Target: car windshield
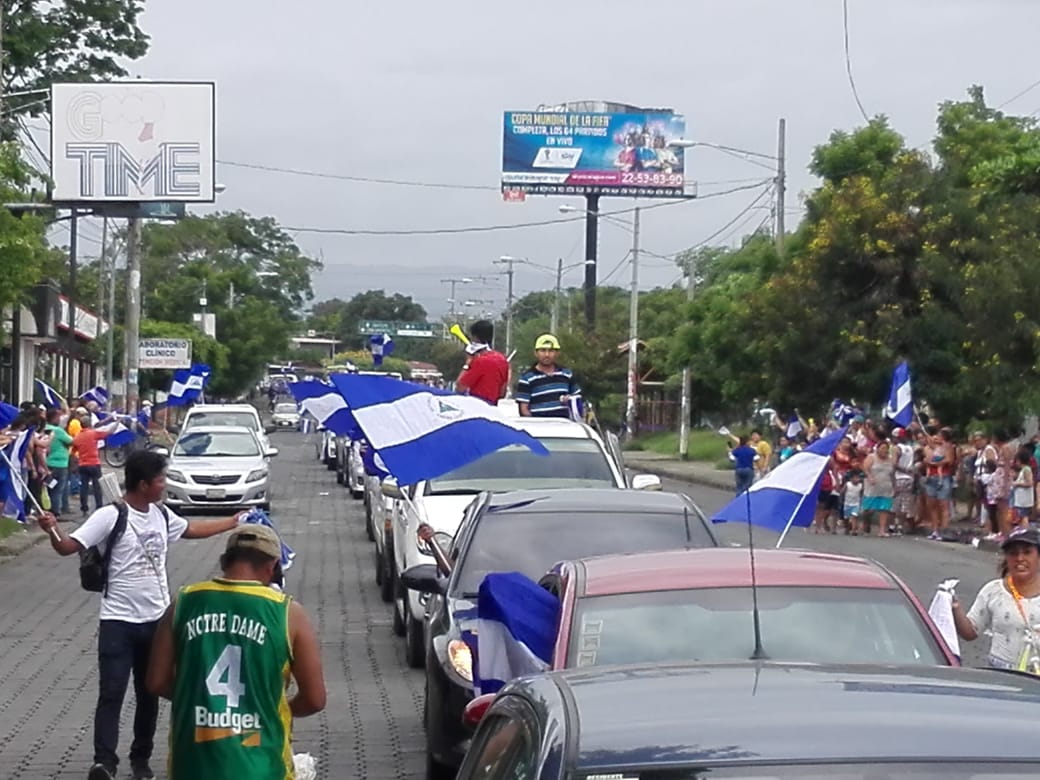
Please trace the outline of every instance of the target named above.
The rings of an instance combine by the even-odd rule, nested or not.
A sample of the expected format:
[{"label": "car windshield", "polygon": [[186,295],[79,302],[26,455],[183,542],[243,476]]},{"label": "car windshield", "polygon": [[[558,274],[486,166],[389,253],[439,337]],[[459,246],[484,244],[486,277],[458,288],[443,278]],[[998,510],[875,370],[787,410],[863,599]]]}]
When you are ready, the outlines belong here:
[{"label": "car windshield", "polygon": [[257,431],[259,428],[256,415],[245,411],[208,411],[191,414],[187,420],[187,427],[214,426],[224,426],[245,427]]},{"label": "car windshield", "polygon": [[1040,762],[986,763],[967,761],[950,762],[934,761],[885,763],[856,762],[840,763],[786,764],[779,766],[706,767],[702,761],[697,767],[687,769],[677,768],[645,769],[641,771],[619,771],[615,773],[599,768],[592,772],[572,774],[574,780],[587,780],[591,778],[618,777],[634,780],[1027,780],[1037,777],[1040,772]]},{"label": "car windshield", "polygon": [[714,546],[714,541],[695,512],[688,514],[689,539],[683,513],[653,513],[603,510],[570,513],[565,516],[555,513],[527,512],[496,512],[492,510],[482,515],[474,532],[453,587],[454,594],[464,596],[476,593],[485,575],[491,572],[519,572],[537,581],[554,564],[560,561],[589,556]]},{"label": "car windshield", "polygon": [[183,434],[175,445],[173,455],[178,456],[195,457],[199,456],[214,457],[244,457],[259,456],[260,452],[257,442],[253,436],[245,432],[197,432]]},{"label": "car windshield", "polygon": [[280,403],[275,406],[274,411],[275,414],[291,415],[297,413],[297,406],[293,403]]},{"label": "car windshield", "polygon": [[[573,667],[668,661],[736,661],[750,658],[754,649],[751,589],[747,588],[712,588],[587,597],[579,600],[572,620],[567,665]],[[948,663],[912,604],[898,590],[827,587],[759,587],[758,596],[763,649],[770,660],[791,662],[944,665]]]},{"label": "car windshield", "polygon": [[615,477],[605,453],[595,441],[590,439],[542,438],[538,440],[551,452],[549,456],[538,455],[522,446],[514,445],[487,455],[469,464],[428,482],[425,495],[473,493],[484,491],[500,492],[529,488],[544,489],[594,487],[617,487]]}]

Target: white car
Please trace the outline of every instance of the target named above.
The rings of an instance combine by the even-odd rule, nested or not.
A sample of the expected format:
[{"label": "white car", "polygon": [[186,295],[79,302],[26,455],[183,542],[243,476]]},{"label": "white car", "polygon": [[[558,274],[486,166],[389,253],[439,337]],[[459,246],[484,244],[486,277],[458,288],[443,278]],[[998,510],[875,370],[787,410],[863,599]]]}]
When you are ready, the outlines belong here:
[{"label": "white car", "polygon": [[298,429],[300,426],[301,415],[298,407],[295,402],[280,402],[275,405],[271,418],[272,424],[278,428],[285,428]]},{"label": "white car", "polygon": [[520,445],[507,447],[436,479],[405,487],[399,486],[391,477],[383,480],[383,494],[394,499],[392,537],[384,540],[386,563],[384,578],[389,574],[393,581],[390,590],[384,581],[384,593],[393,593],[395,631],[406,638],[406,657],[411,667],[420,668],[424,663],[423,624],[426,598],[417,592],[399,587],[399,573],[418,563],[434,563],[434,559],[419,548],[417,533],[420,522],[428,522],[436,531],[455,535],[466,508],[482,491],[502,492],[522,489],[603,488],[661,490],[661,480],[653,475],[636,475],[630,485],[626,480],[615,436],[608,447],[594,430],[586,424],[559,418],[526,418],[519,420],[521,428],[542,442],[550,452],[549,457],[537,455]]},{"label": "white car", "polygon": [[266,510],[270,509],[269,459],[278,454],[278,450],[269,446],[265,447],[251,429],[240,426],[208,426],[196,425],[180,434],[170,454],[166,476],[166,504],[176,509],[200,509],[219,510],[258,507]]},{"label": "white car", "polygon": [[181,426],[181,431],[186,431],[195,426],[239,426],[248,428],[255,434],[265,449],[271,446],[268,437],[268,428],[262,423],[259,413],[256,408],[250,404],[199,404],[190,408]]}]

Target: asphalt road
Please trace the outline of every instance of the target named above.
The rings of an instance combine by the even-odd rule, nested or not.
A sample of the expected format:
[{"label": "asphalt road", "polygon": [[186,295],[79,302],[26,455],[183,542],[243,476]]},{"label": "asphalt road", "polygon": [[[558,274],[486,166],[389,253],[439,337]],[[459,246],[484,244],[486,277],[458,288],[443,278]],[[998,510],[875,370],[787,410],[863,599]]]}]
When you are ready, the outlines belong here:
[{"label": "asphalt road", "polygon": [[[326,711],[296,723],[294,749],[318,758],[318,778],[422,778],[424,743],[422,721],[423,675],[405,664],[402,641],[392,634],[389,606],[380,601],[374,580],[373,549],[364,532],[362,508],[316,460],[313,437],[285,431],[272,437],[281,454],[273,462],[273,515],[282,535],[299,555],[287,576],[288,590],[313,614],[319,634],[329,696]],[[0,772],[1,780],[81,780],[90,765],[93,709],[96,698],[97,596],[79,589],[75,558],[59,559],[45,542],[0,565],[0,587],[5,597],[0,616]],[[914,539],[883,539],[809,535],[799,531],[788,537],[787,545],[874,557],[895,571],[927,604],[941,578],[961,577],[963,594],[972,594],[995,573],[996,556],[961,546]],[[172,587],[214,576],[223,539],[176,543],[169,556]],[[709,514],[730,498],[725,491],[666,481],[666,489],[689,493]],[[164,767],[168,708],[163,705],[152,766],[159,771]],[[746,526],[717,526],[725,543],[746,544]],[[125,760],[133,714],[132,693],[123,711],[121,752]],[[755,539],[764,546],[775,544],[776,535],[757,529]],[[978,663],[981,641],[967,653],[967,663]],[[125,762],[119,777],[129,777]]]},{"label": "asphalt road", "polygon": [[[997,576],[998,553],[977,550],[964,544],[928,541],[925,537],[878,537],[813,534],[803,529],[791,529],[784,543],[784,549],[808,549],[866,557],[877,561],[891,570],[909,587],[927,608],[940,582],[948,578],[959,578],[958,594],[967,607],[983,584]],[[687,493],[709,517],[732,499],[732,492],[663,478],[663,490]],[[727,523],[714,526],[721,543],[743,547],[748,545],[747,525]],[[982,667],[988,646],[986,637],[961,645],[962,659],[965,665]],[[780,535],[755,526],[752,530],[754,543],[763,547],[775,547]]]}]

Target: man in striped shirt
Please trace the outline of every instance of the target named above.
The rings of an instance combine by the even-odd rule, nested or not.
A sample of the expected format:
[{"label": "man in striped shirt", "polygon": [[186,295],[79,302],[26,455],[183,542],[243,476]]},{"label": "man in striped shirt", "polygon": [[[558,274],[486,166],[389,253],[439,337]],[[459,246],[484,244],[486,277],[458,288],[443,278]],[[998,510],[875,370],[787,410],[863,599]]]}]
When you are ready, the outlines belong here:
[{"label": "man in striped shirt", "polygon": [[560,343],[554,335],[544,334],[536,339],[535,348],[537,362],[522,374],[518,382],[514,397],[518,404],[521,416],[571,418],[569,403],[572,398],[580,398],[581,390],[570,369],[557,364],[556,360],[560,349]]}]

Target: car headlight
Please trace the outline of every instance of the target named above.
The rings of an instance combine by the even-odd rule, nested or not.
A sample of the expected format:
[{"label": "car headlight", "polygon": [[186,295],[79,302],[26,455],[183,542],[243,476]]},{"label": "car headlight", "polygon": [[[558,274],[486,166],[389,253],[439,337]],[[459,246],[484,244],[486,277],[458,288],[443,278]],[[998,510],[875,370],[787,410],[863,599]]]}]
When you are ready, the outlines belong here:
[{"label": "car headlight", "polygon": [[171,481],[183,483],[187,481],[183,473],[179,471],[175,470],[170,470],[168,469],[166,473],[167,479]]},{"label": "car headlight", "polygon": [[450,640],[447,646],[447,654],[448,660],[455,672],[468,682],[472,682],[472,654],[468,645],[460,639]]},{"label": "car headlight", "polygon": [[259,480],[268,476],[268,469],[258,469],[249,473],[246,478],[246,482],[253,482]]}]

